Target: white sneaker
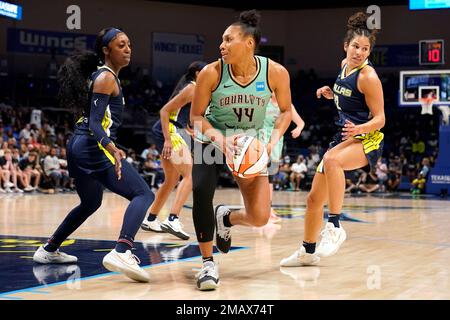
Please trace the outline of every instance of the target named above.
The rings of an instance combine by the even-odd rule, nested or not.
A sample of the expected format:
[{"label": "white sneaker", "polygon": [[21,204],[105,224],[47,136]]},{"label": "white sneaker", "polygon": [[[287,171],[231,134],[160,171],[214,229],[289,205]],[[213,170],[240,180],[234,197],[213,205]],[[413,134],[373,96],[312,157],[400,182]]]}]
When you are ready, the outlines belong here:
[{"label": "white sneaker", "polygon": [[128,250],[124,253],[119,253],[114,248],[111,252],[106,255],[103,259],[103,266],[110,271],[123,273],[130,278],[136,281],[143,282],[149,282],[150,278],[148,273],[146,271],[139,267],[140,262],[139,258],[131,253],[131,250]]},{"label": "white sneaker", "polygon": [[4,184],[5,188],[10,188],[14,187],[14,184],[11,182],[9,181]]},{"label": "white sneaker", "polygon": [[301,245],[300,249],[296,250],[292,255],[287,258],[282,259],[280,262],[280,266],[283,267],[297,267],[304,266],[317,265],[320,260],[316,253],[312,254],[306,253],[305,248]]},{"label": "white sneaker", "polygon": [[6,190],[0,187],[0,193],[6,193]]},{"label": "white sneaker", "polygon": [[36,251],[33,256],[33,260],[38,263],[46,264],[53,263],[57,264],[70,263],[76,263],[78,259],[77,258],[76,256],[69,255],[65,253],[59,251],[59,249],[54,252],[49,252],[44,249],[41,245]]},{"label": "white sneaker", "polygon": [[169,218],[166,218],[164,222],[160,226],[163,231],[171,234],[183,240],[187,240],[190,238],[188,233],[182,230],[183,226],[179,220],[179,218],[177,218],[172,221],[169,220]]},{"label": "white sneaker", "polygon": [[160,221],[156,218],[156,219],[152,221],[144,220],[141,225],[141,229],[142,229],[146,231],[151,231],[159,233],[163,233],[166,232],[162,230]]},{"label": "white sneaker", "polygon": [[328,257],[334,255],[338,250],[342,244],[346,239],[346,233],[344,229],[340,225],[340,228],[336,228],[333,223],[327,221],[325,228],[321,231],[322,238],[317,248],[317,252],[318,256],[323,257]]},{"label": "white sneaker", "polygon": [[31,192],[35,189],[31,186],[28,186],[24,188],[24,191],[27,192]]},{"label": "white sneaker", "polygon": [[204,263],[202,268],[200,271],[196,276],[197,280],[197,287],[198,289],[203,291],[210,290],[214,290],[219,287],[220,283],[219,275],[218,270],[218,266],[213,262],[209,261]]},{"label": "white sneaker", "polygon": [[17,188],[15,188],[12,190],[16,193],[21,193],[25,192],[21,189],[16,187]]}]

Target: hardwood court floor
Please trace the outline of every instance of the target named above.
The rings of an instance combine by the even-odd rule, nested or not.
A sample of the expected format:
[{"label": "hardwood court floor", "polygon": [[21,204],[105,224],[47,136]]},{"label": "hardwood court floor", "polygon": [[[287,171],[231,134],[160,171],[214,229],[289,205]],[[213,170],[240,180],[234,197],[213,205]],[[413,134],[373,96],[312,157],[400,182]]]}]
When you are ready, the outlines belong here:
[{"label": "hardwood court floor", "polygon": [[[274,205],[283,218],[279,225],[272,224],[261,228],[234,227],[232,232],[233,246],[242,247],[225,255],[216,254],[215,259],[220,265],[221,286],[217,291],[201,292],[196,289],[194,277],[201,265],[195,238],[190,208],[183,209],[182,220],[192,239],[183,241],[170,235],[139,231],[136,239],[148,252],[146,259],[154,263],[146,268],[151,277],[150,284],[136,283],[119,274],[109,273],[101,265],[101,259],[113,245],[119,233],[127,201],[111,193],[105,193],[102,207],[73,234],[63,251],[74,253],[70,243],[79,243],[77,254],[82,265],[75,265],[63,270],[53,267],[35,265],[31,260],[33,252],[56,228],[70,209],[78,203],[77,194],[37,195],[12,195],[0,196],[0,240],[0,266],[3,276],[0,286],[0,299],[250,299],[450,299],[450,199],[428,198],[414,199],[408,196],[346,196],[343,212],[349,220],[342,223],[349,237],[335,256],[322,259],[318,267],[280,268],[279,261],[293,252],[300,244],[303,234],[303,219],[306,192],[274,192]],[[240,196],[236,189],[217,189],[214,202],[240,206]],[[109,240],[89,249],[84,244],[94,240]],[[86,251],[96,252],[95,258],[89,258]],[[85,270],[91,270],[89,276],[85,276]],[[162,215],[169,214],[166,207]],[[187,207],[193,202],[189,198]]]}]

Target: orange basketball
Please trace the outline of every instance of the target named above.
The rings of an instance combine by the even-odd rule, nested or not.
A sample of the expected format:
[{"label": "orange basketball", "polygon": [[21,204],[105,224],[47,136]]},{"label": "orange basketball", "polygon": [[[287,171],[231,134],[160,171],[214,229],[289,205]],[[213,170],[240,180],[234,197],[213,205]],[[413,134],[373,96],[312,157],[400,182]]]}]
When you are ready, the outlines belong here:
[{"label": "orange basketball", "polygon": [[232,163],[227,161],[227,165],[233,175],[242,178],[249,178],[254,177],[258,175],[267,168],[268,160],[269,160],[266,148],[264,144],[256,138],[251,136],[242,136],[236,139],[236,144],[241,148],[239,153],[234,155]]}]

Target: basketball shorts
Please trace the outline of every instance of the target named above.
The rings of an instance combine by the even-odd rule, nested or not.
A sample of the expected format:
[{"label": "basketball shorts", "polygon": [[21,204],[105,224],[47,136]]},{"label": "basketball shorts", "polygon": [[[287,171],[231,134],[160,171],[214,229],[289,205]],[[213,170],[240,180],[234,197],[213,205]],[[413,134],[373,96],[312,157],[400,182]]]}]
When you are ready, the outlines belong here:
[{"label": "basketball shorts", "polygon": [[[161,126],[158,126],[154,125],[152,129],[154,142],[155,142],[158,151],[161,155],[163,149],[165,140],[162,131]],[[174,153],[180,150],[183,146],[188,146],[186,142],[181,135],[181,134],[176,131],[170,133],[170,137],[172,144]],[[190,136],[186,134],[185,136]]]},{"label": "basketball shorts", "polygon": [[69,141],[67,148],[68,168],[70,177],[75,178],[78,176],[85,174],[90,174],[106,170],[115,165],[115,158],[96,141],[94,137],[89,135],[73,135]]},{"label": "basketball shorts", "polygon": [[[376,168],[377,161],[381,156],[383,151],[384,141],[384,134],[378,130],[365,134],[354,136],[354,138],[360,140],[363,145],[364,152],[368,161],[371,170]],[[342,142],[341,132],[338,132],[334,137],[333,141],[329,145],[329,149],[331,149],[337,145]],[[316,172],[320,173],[324,173],[323,158],[317,167]]]}]

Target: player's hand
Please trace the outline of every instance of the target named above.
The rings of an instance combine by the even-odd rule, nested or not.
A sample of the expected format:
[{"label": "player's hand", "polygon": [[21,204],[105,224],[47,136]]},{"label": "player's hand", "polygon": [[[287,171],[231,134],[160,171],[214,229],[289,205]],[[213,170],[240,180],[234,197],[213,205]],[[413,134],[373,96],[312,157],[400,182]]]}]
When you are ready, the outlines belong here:
[{"label": "player's hand", "polygon": [[165,159],[170,159],[172,155],[173,146],[171,140],[165,140],[162,152],[162,157]]},{"label": "player's hand", "polygon": [[238,144],[238,139],[244,134],[236,134],[238,135],[234,135],[225,137],[225,150],[223,150],[223,152],[230,163],[233,159],[235,155],[239,155],[242,150],[243,146]]},{"label": "player's hand", "polygon": [[293,139],[294,137],[294,139],[299,137],[301,133],[303,128],[298,126],[296,128],[291,131],[291,135]]},{"label": "player's hand", "polygon": [[342,130],[342,140],[347,140],[347,139],[356,135],[364,133],[361,128],[361,127],[356,125],[352,122],[348,120],[345,120],[345,124]]},{"label": "player's hand", "polygon": [[332,99],[334,98],[333,91],[327,86],[326,86],[319,88],[316,92],[317,98],[319,98],[320,100],[321,96],[322,96],[328,99]]},{"label": "player's hand", "polygon": [[122,166],[121,161],[126,158],[126,155],[124,151],[119,149],[115,149],[117,150],[113,153],[113,155],[115,159],[115,171],[118,178],[119,181],[121,178],[121,168]]}]

